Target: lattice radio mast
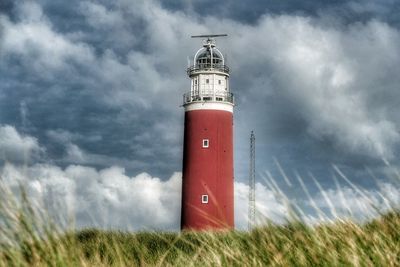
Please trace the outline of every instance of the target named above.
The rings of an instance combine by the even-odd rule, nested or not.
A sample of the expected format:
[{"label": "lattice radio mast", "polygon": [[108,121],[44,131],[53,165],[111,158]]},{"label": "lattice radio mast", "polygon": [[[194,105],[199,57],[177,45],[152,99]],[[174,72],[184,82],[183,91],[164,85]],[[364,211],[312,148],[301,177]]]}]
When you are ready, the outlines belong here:
[{"label": "lattice radio mast", "polygon": [[255,225],[256,206],[255,205],[255,136],[253,131],[251,131],[250,142],[250,157],[249,178],[249,191],[248,222],[248,229],[251,230]]}]

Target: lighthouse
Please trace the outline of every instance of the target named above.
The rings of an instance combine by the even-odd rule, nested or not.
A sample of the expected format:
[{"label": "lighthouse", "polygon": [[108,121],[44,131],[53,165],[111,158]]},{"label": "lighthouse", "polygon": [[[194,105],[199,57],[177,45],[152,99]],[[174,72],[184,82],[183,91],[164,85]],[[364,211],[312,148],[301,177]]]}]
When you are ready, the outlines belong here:
[{"label": "lighthouse", "polygon": [[185,230],[230,229],[234,227],[234,181],[233,158],[233,117],[234,99],[229,87],[229,69],[221,52],[216,46],[215,37],[227,35],[203,35],[194,37],[203,38],[203,46],[198,50],[193,59],[193,64],[186,70],[190,80],[190,91],[184,94],[183,103],[185,115],[183,161],[182,201],[181,220],[181,229]]}]

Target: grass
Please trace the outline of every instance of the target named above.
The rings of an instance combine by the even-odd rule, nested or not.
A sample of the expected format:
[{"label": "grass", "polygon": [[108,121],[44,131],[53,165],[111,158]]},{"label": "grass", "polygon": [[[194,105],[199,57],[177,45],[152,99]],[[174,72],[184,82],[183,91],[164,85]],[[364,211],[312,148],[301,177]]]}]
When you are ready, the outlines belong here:
[{"label": "grass", "polygon": [[61,232],[50,226],[40,227],[31,220],[33,211],[28,209],[18,213],[14,218],[13,224],[1,229],[0,266],[188,266],[321,266],[400,266],[400,213],[393,211],[365,224],[357,224],[350,221],[345,221],[315,226],[309,226],[299,222],[292,222],[285,225],[269,225],[255,229],[250,232],[233,231],[223,232],[191,232],[175,233],[143,232],[133,233],[90,229],[79,231]]},{"label": "grass", "polygon": [[21,196],[17,201],[13,193],[5,188],[0,188],[0,266],[400,266],[400,210],[395,208],[368,222],[359,223],[349,220],[338,220],[317,225],[309,225],[293,218],[283,225],[274,224],[270,222],[249,232],[242,231],[196,232],[169,233],[165,232],[138,232],[106,231],[97,229],[69,230],[56,224],[40,209],[30,202],[23,189]]},{"label": "grass", "polygon": [[390,213],[380,218],[364,225],[359,225],[349,222],[344,222],[314,227],[310,227],[300,223],[294,223],[284,226],[272,225],[256,229],[250,233],[237,231],[216,233],[189,233],[177,234],[143,233],[133,234],[117,232],[106,232],[95,230],[86,230],[78,233],[74,236],[78,241],[79,250],[83,252],[86,260],[95,262],[102,259],[102,263],[118,266],[133,265],[184,266],[188,264],[196,266],[263,266],[267,265],[278,266],[347,266],[351,265],[372,266],[400,266],[400,213]]}]

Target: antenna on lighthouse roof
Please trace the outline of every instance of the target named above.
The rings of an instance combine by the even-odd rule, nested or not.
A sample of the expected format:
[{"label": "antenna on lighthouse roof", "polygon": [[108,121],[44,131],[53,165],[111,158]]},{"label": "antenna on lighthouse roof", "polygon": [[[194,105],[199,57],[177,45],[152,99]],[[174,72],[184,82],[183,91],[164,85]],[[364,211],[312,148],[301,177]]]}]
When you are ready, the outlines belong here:
[{"label": "antenna on lighthouse roof", "polygon": [[229,36],[226,34],[207,34],[203,35],[195,35],[190,37],[193,38],[203,38],[203,42],[204,46],[208,46],[210,45],[215,46],[215,42],[214,38],[219,37],[224,37]]},{"label": "antenna on lighthouse roof", "polygon": [[225,37],[229,35],[225,34],[209,34],[207,35],[195,35],[190,37],[193,38],[210,38],[221,37]]}]

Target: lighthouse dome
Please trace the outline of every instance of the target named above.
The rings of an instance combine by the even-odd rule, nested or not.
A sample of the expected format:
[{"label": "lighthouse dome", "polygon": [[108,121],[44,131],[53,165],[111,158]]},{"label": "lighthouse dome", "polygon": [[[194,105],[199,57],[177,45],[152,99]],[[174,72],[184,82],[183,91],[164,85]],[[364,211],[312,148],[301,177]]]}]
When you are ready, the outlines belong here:
[{"label": "lighthouse dome", "polygon": [[203,48],[199,50],[196,54],[195,59],[195,64],[199,67],[207,67],[215,66],[224,65],[224,58],[222,54],[217,48],[207,47],[208,48]]}]

